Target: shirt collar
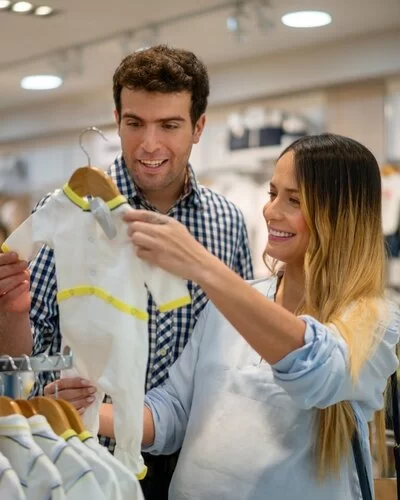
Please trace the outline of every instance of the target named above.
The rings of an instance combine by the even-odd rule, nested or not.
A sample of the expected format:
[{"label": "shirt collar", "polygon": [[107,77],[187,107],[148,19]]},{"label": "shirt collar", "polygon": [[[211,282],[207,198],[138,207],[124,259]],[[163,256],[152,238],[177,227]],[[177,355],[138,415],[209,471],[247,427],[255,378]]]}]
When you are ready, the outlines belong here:
[{"label": "shirt collar", "polygon": [[[122,155],[119,155],[115,160],[109,171],[110,175],[113,179],[122,194],[130,201],[141,201],[147,202],[139,187],[135,184],[127,168],[126,164]],[[187,174],[183,193],[177,203],[178,204],[185,202],[189,206],[201,205],[201,192],[194,172],[190,164],[188,164]]]}]

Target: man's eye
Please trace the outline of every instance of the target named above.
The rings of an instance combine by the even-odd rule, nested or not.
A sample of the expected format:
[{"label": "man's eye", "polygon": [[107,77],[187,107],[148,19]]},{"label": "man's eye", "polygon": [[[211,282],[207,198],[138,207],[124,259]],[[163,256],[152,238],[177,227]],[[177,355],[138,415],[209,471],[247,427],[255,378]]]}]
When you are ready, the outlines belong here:
[{"label": "man's eye", "polygon": [[178,128],[179,127],[175,124],[167,123],[162,126],[166,129],[171,130]]}]

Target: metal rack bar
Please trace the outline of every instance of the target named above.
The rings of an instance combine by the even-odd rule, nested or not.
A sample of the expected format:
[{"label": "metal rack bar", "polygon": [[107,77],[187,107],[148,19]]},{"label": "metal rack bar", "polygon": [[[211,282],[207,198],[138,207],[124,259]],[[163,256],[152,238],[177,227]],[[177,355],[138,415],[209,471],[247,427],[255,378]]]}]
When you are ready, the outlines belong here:
[{"label": "metal rack bar", "polygon": [[35,372],[58,371],[71,368],[72,366],[72,354],[69,347],[65,347],[63,353],[58,353],[55,355],[50,356],[47,354],[42,354],[31,357],[27,356],[19,357],[13,357],[6,355],[0,356],[0,373],[7,374],[13,374],[19,372]]}]

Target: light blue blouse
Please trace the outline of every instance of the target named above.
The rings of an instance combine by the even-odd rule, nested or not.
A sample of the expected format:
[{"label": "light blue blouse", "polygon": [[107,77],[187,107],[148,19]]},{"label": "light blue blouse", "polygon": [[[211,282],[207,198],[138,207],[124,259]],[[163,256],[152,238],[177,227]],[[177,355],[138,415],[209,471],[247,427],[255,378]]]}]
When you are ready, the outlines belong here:
[{"label": "light blue blouse", "polygon": [[[305,344],[272,366],[264,362],[210,302],[203,312],[192,336],[181,356],[171,368],[165,385],[148,391],[145,404],[152,410],[155,426],[155,442],[142,450],[156,454],[169,454],[182,447],[180,457],[171,483],[169,500],[360,500],[361,496],[352,454],[343,463],[339,477],[333,477],[321,483],[316,480],[314,448],[316,410],[344,400],[352,402],[358,420],[362,446],[371,477],[371,464],[369,451],[367,423],[375,411],[383,406],[383,393],[387,378],[399,366],[394,349],[399,337],[399,312],[391,307],[393,318],[374,354],[363,368],[358,382],[354,385],[346,367],[348,354],[345,341],[327,327],[309,316],[301,316],[306,323]],[[272,300],[276,287],[276,277],[255,282],[253,286]]]}]

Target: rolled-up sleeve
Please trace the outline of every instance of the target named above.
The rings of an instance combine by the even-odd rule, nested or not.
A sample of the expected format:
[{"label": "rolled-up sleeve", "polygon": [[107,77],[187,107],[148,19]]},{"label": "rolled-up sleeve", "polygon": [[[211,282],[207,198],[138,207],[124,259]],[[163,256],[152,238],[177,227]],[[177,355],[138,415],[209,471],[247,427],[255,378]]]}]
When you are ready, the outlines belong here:
[{"label": "rolled-up sleeve", "polygon": [[387,379],[397,369],[398,361],[395,352],[395,347],[399,339],[399,310],[392,308],[391,314],[393,318],[372,355],[365,363],[356,384],[352,378],[348,368],[348,350],[346,342],[337,332],[309,316],[300,316],[306,324],[305,342],[302,347],[290,353],[278,362],[272,366],[275,380],[291,397],[301,409],[324,408],[344,400],[357,401],[367,412],[367,418],[372,417],[372,412],[383,407],[383,394]]},{"label": "rolled-up sleeve", "polygon": [[150,390],[145,397],[145,405],[152,411],[155,429],[155,439],[152,445],[142,448],[143,451],[156,455],[161,454],[170,454],[179,449],[182,445],[186,430],[193,398],[194,382],[198,357],[199,347],[207,321],[209,306],[206,306],[200,316],[190,339],[180,356],[170,369],[167,380],[162,386]]}]

